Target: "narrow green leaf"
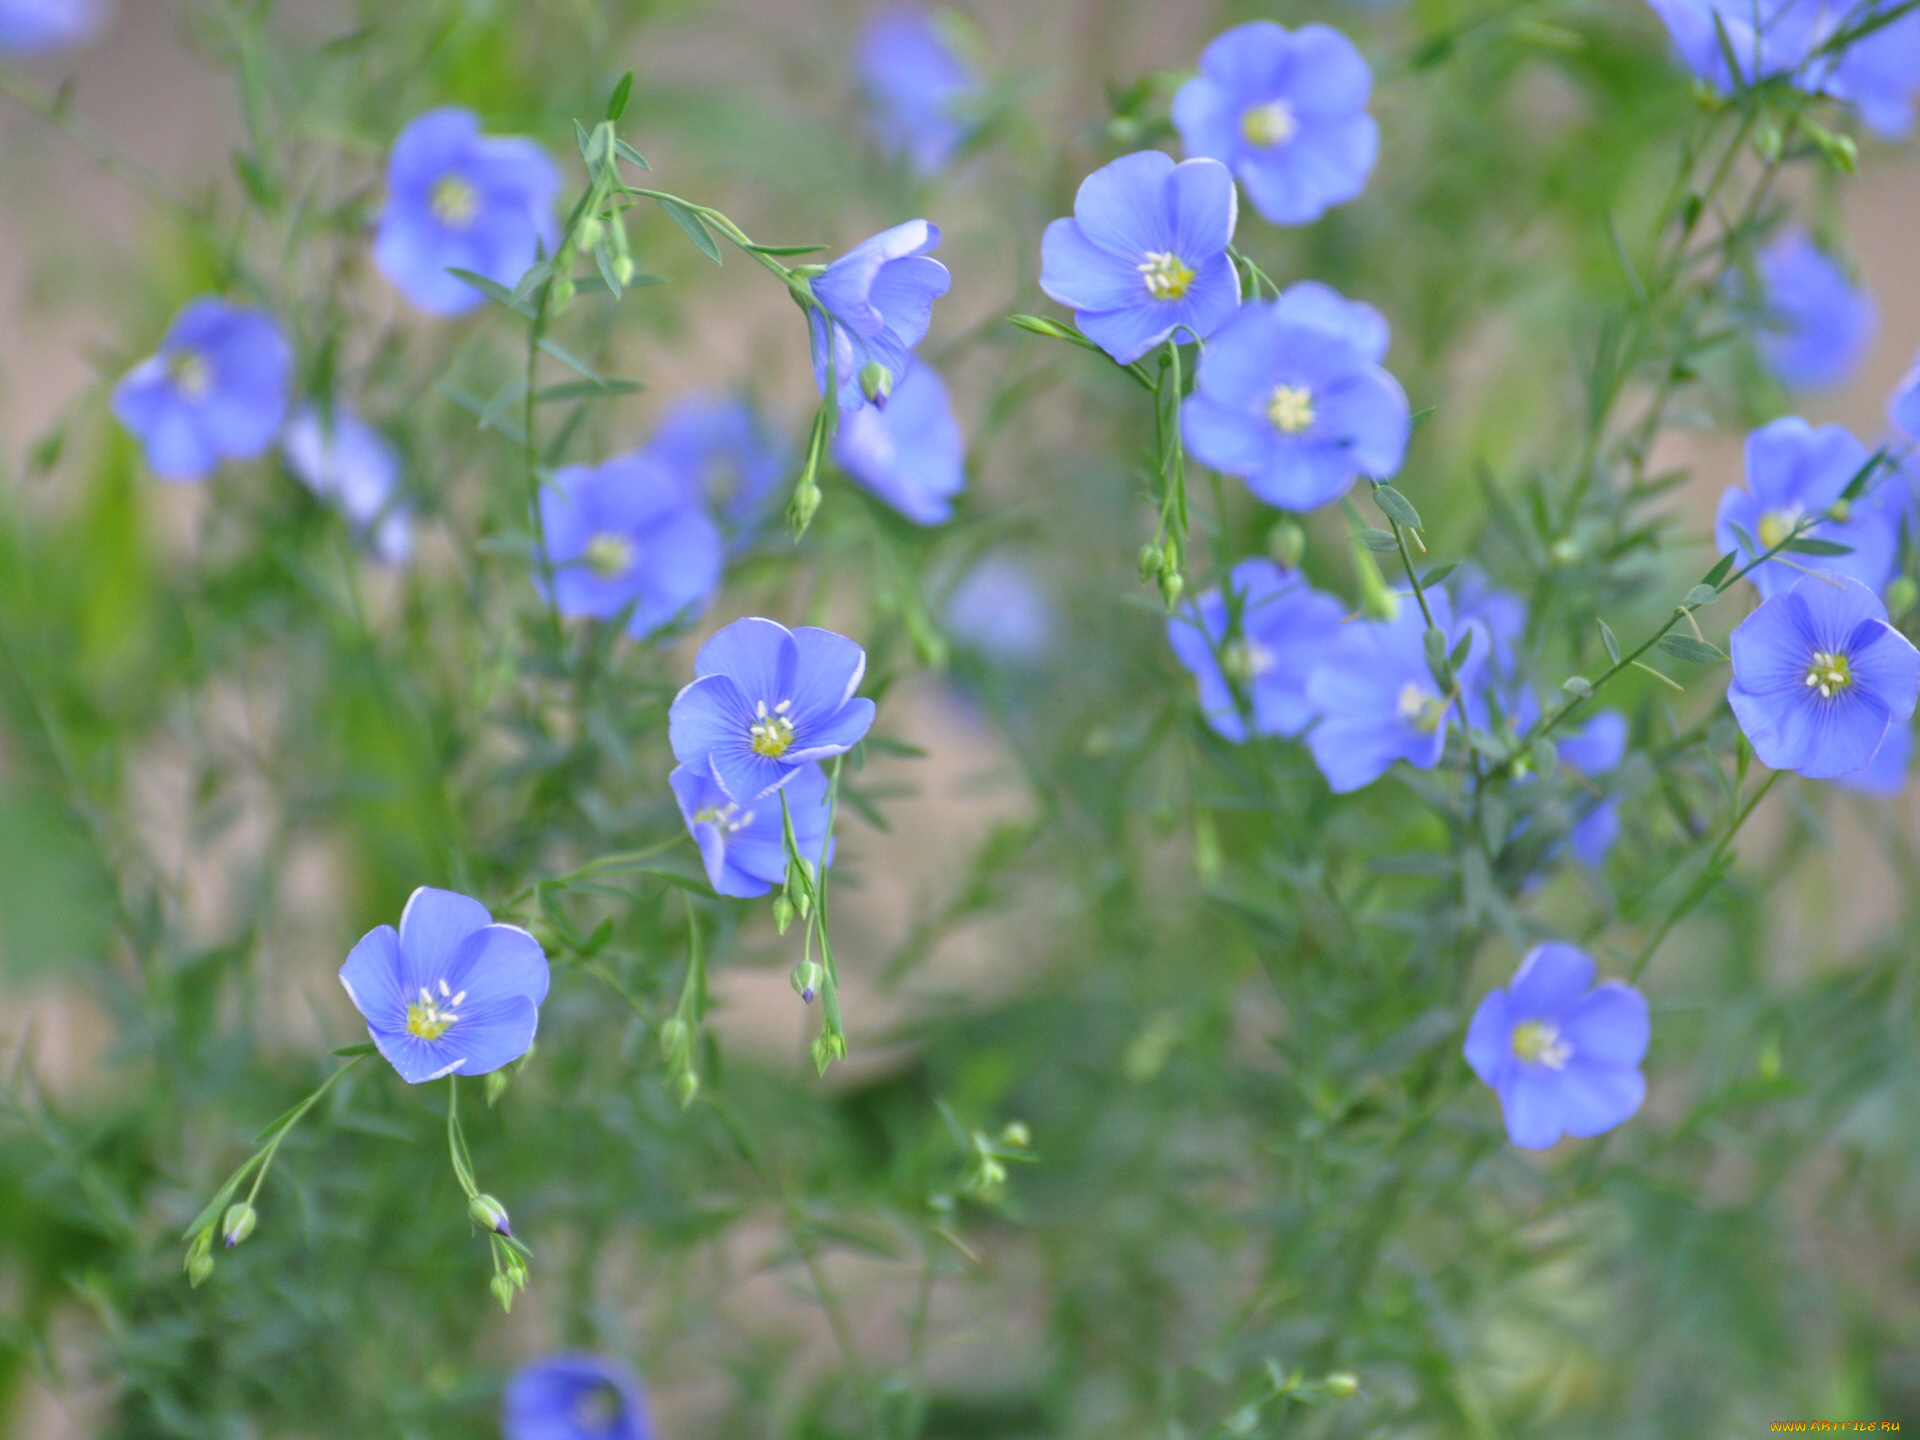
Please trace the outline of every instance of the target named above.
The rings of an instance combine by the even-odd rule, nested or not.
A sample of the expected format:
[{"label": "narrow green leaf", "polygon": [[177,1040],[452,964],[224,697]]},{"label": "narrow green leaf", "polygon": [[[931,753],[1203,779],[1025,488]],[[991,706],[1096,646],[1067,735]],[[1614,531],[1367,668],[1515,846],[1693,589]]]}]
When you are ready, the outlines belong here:
[{"label": "narrow green leaf", "polygon": [[1640,661],[1636,660],[1629,663],[1634,668],[1640,670],[1678,692],[1684,692],[1684,686],[1662,672]]},{"label": "narrow green leaf", "polygon": [[375,1053],[378,1047],[370,1041],[333,1049],[331,1055],[344,1058],[350,1058]]},{"label": "narrow green leaf", "polygon": [[1451,561],[1436,566],[1429,570],[1421,578],[1421,584],[1423,588],[1430,589],[1440,584],[1453,573],[1459,562]]},{"label": "narrow green leaf", "polygon": [[1620,661],[1621,651],[1615,634],[1603,619],[1596,618],[1596,623],[1599,629],[1603,645],[1611,663],[1618,665]]},{"label": "narrow green leaf", "polygon": [[1670,633],[1658,640],[1657,648],[1675,658],[1703,664],[1718,663],[1726,658],[1724,652],[1714,645],[1686,635]]},{"label": "narrow green leaf", "polygon": [[789,257],[821,252],[828,247],[821,245],[798,245],[776,246],[754,244],[744,247],[752,252],[773,257]]},{"label": "narrow green leaf", "polygon": [[1562,689],[1570,695],[1582,698],[1590,697],[1593,693],[1593,688],[1591,682],[1583,676],[1576,675],[1567,678],[1562,684]]},{"label": "narrow green leaf", "polygon": [[1355,541],[1371,551],[1382,553],[1389,553],[1397,551],[1398,543],[1391,532],[1373,528],[1363,528],[1352,534]]},{"label": "narrow green leaf", "polygon": [[1721,557],[1703,579],[1702,584],[1718,587],[1735,565],[1738,556],[1730,553]]},{"label": "narrow green leaf", "polygon": [[1842,543],[1807,536],[1788,542],[1783,548],[1785,552],[1807,555],[1832,557],[1853,553],[1853,547]]},{"label": "narrow green leaf", "polygon": [[540,350],[598,386],[606,381],[590,366],[554,342],[543,338],[539,343]]},{"label": "narrow green leaf", "polygon": [[641,170],[651,170],[650,165],[645,158],[623,139],[616,136],[614,143],[615,154],[621,159]]},{"label": "narrow green leaf", "polygon": [[1694,587],[1689,591],[1683,602],[1688,608],[1700,608],[1712,604],[1720,598],[1721,592],[1711,584],[1701,584]]},{"label": "narrow green leaf", "polygon": [[1403,495],[1391,486],[1383,484],[1373,487],[1372,498],[1382,511],[1400,524],[1416,531],[1424,528],[1417,510]]},{"label": "narrow green leaf", "polygon": [[599,382],[583,381],[568,382],[542,388],[535,393],[535,404],[541,404],[598,398],[637,393],[646,387],[640,382],[623,379],[608,378]]},{"label": "narrow green leaf", "polygon": [[612,92],[606,108],[605,119],[609,122],[615,122],[620,119],[627,105],[634,80],[634,73],[630,70],[625,73]]},{"label": "narrow green leaf", "polygon": [[457,267],[448,267],[448,273],[481,293],[494,302],[508,308],[514,308],[513,293],[505,287],[483,275]]},{"label": "narrow green leaf", "polygon": [[717,264],[722,264],[722,256],[717,243],[698,214],[680,201],[659,197],[658,204],[704,255]]}]

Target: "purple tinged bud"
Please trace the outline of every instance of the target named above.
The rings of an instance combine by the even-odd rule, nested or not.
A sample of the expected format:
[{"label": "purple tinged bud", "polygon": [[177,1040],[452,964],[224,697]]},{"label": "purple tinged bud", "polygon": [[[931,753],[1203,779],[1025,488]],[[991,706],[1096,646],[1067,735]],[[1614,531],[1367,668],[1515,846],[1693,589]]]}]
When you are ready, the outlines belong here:
[{"label": "purple tinged bud", "polygon": [[512,1236],[509,1217],[503,1205],[496,1198],[486,1195],[477,1195],[470,1201],[469,1212],[474,1223],[486,1230],[502,1236]]},{"label": "purple tinged bud", "polygon": [[248,1238],[257,1226],[257,1213],[251,1204],[243,1201],[229,1207],[223,1219],[222,1234],[225,1248],[231,1249]]}]

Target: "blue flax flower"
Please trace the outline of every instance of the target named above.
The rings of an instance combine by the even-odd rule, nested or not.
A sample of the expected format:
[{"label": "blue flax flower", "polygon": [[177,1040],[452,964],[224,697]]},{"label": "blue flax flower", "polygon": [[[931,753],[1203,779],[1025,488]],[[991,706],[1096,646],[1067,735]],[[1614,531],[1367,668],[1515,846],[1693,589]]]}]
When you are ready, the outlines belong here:
[{"label": "blue flax flower", "polygon": [[[1867,464],[1872,454],[1853,434],[1838,424],[1815,428],[1799,417],[1783,417],[1751,433],[1745,449],[1746,489],[1730,488],[1720,502],[1714,536],[1723,552],[1754,558],[1734,527],[1742,528],[1764,551],[1779,543],[1805,518],[1826,512],[1839,501],[1847,485]],[[1765,598],[1787,589],[1811,568],[1851,576],[1878,591],[1892,575],[1898,542],[1898,515],[1890,482],[1873,489],[1847,505],[1845,519],[1820,521],[1808,533],[1811,537],[1849,546],[1849,553],[1837,555],[1788,554],[1759,565],[1749,576]]]},{"label": "blue flax flower", "polygon": [[269,448],[285,417],[292,354],[277,324],[265,314],[208,297],[189,302],[172,322],[158,352],[128,371],[113,391],[112,408],[117,419],[142,442],[149,467],[163,480],[192,480],[204,477],[224,458],[252,458]]},{"label": "blue flax flower", "polygon": [[1756,257],[1763,311],[1757,345],[1769,369],[1787,386],[1808,390],[1831,389],[1847,382],[1867,355],[1878,324],[1872,294],[1854,284],[1836,262],[1799,229],[1784,232]]},{"label": "blue flax flower", "polygon": [[31,56],[79,44],[93,37],[106,19],[106,7],[102,0],[0,0],[0,54],[11,56]]},{"label": "blue flax flower", "polygon": [[743,618],[707,639],[695,658],[696,679],[676,696],[669,714],[670,741],[677,760],[694,775],[711,775],[730,799],[749,804],[793,780],[811,763],[844,753],[864,738],[875,716],[874,701],[853,695],[864,674],[866,655],[858,644],[833,632],[813,627],[787,628],[767,618]]},{"label": "blue flax flower", "polygon": [[1119,158],[1086,177],[1076,194],[1073,217],[1050,222],[1043,237],[1041,287],[1051,299],[1074,310],[1077,327],[1118,362],[1127,365],[1178,332],[1183,340],[1205,340],[1234,313],[1240,302],[1239,274],[1227,254],[1235,228],[1238,205],[1230,173],[1216,161],[1201,158],[1177,164],[1160,151],[1142,151]]},{"label": "blue flax flower", "polygon": [[1327,208],[1354,199],[1364,187],[1378,154],[1378,126],[1366,110],[1372,80],[1368,66],[1354,45],[1339,31],[1314,23],[1291,32],[1270,21],[1254,21],[1231,28],[1214,39],[1200,55],[1199,76],[1184,83],[1173,100],[1172,116],[1189,153],[1226,163],[1264,219],[1280,224],[1305,224],[1318,218]]},{"label": "blue flax flower", "polygon": [[896,386],[913,366],[912,349],[928,332],[934,301],[948,292],[952,279],[946,267],[928,254],[941,242],[939,227],[919,218],[888,229],[855,246],[810,281],[811,292],[827,315],[826,322],[814,309],[808,311],[816,383],[823,397],[828,391],[830,365],[841,409],[855,410],[867,403],[870,365],[886,372],[881,383]]},{"label": "blue flax flower", "polygon": [[954,640],[988,658],[1008,665],[1031,665],[1042,661],[1054,646],[1059,625],[1054,598],[1026,562],[1003,549],[984,556],[956,585],[945,607],[946,627]]},{"label": "blue flax flower", "polygon": [[858,44],[856,63],[861,83],[870,100],[872,129],[881,146],[889,155],[904,156],[921,175],[931,175],[944,168],[969,137],[972,126],[964,112],[979,90],[978,80],[942,34],[939,21],[919,6],[896,6],[876,12],[868,21]]},{"label": "blue flax flower", "polygon": [[1886,609],[1870,589],[1849,577],[1815,574],[1764,601],[1730,636],[1733,677],[1727,700],[1757,756],[1768,767],[1822,779],[1851,775],[1870,765],[1894,725],[1903,725],[1913,714],[1920,689],[1920,652],[1888,622]]},{"label": "blue flax flower", "polygon": [[800,854],[817,864],[828,827],[828,778],[817,763],[803,766],[782,790],[745,803],[731,799],[711,775],[698,775],[681,766],[668,777],[689,832],[698,845],[710,884],[719,894],[747,899],[764,895],[787,878],[781,797],[785,796]]},{"label": "blue flax flower", "polygon": [[836,432],[833,457],[857,482],[906,518],[922,526],[941,524],[951,518],[953,498],[965,487],[964,440],[953,414],[946,385],[932,368],[921,362],[896,385],[884,406],[867,406],[844,417]]},{"label": "blue flax flower", "polygon": [[511,288],[535,263],[541,250],[551,253],[559,237],[553,211],[561,174],[549,155],[531,139],[481,135],[477,116],[464,108],[448,107],[426,112],[408,123],[393,143],[387,177],[388,193],[372,252],[379,268],[414,306],[436,315],[456,315],[483,303],[482,294],[447,271],[460,267]]},{"label": "blue flax flower", "polygon": [[[640,451],[591,467],[563,467],[540,496],[540,511],[553,578],[551,600],[563,615],[611,619],[630,609],[626,629],[640,639],[673,621],[698,615],[712,599],[722,576],[722,545],[719,531],[703,505],[672,472]],[[536,583],[546,596],[545,578],[536,573]]]},{"label": "blue flax flower", "polygon": [[1507,989],[1491,991],[1476,1009],[1463,1050],[1476,1075],[1498,1094],[1511,1141],[1522,1148],[1545,1149],[1564,1136],[1599,1136],[1636,1114],[1645,1097],[1645,1081],[1639,1070],[1651,1036],[1645,997],[1629,985],[1612,981],[1594,985],[1595,964],[1583,951],[1561,942],[1538,945],[1526,956]]},{"label": "blue flax flower", "polygon": [[357,533],[370,544],[375,554],[389,563],[403,564],[411,555],[411,528],[408,510],[396,498],[400,472],[400,457],[382,434],[344,405],[336,403],[329,418],[313,405],[302,406],[281,437],[281,450],[290,470],[316,496],[337,506]]},{"label": "blue flax flower", "polygon": [[[1583,728],[1559,742],[1558,757],[1560,763],[1591,782],[1607,775],[1618,768],[1625,758],[1630,731],[1626,717],[1617,711],[1604,710],[1595,714]],[[1570,835],[1570,845],[1577,859],[1591,869],[1600,869],[1619,835],[1618,797],[1610,794],[1585,795]]]},{"label": "blue flax flower", "polygon": [[1897,723],[1891,726],[1872,760],[1862,769],[1835,778],[1834,783],[1845,789],[1875,798],[1892,799],[1905,790],[1914,747],[1912,726],[1907,723]]},{"label": "blue flax flower", "polygon": [[471,1076],[488,1073],[521,1058],[531,1047],[549,982],[548,962],[537,940],[521,927],[494,923],[484,905],[454,892],[421,886],[408,900],[398,930],[383,924],[367,934],[353,949],[338,974],[355,1006],[366,1019],[372,1041],[404,1080],[415,1085],[454,1073]]},{"label": "blue flax flower", "polygon": [[[1518,649],[1527,625],[1526,603],[1517,593],[1495,584],[1477,565],[1467,562],[1460,565],[1446,585],[1455,613],[1462,620],[1477,620],[1487,629],[1490,643],[1489,679],[1503,686],[1512,684],[1518,677]],[[1514,709],[1508,709],[1509,718],[1514,718]]]},{"label": "blue flax flower", "polygon": [[[1347,623],[1307,683],[1307,697],[1321,717],[1306,736],[1313,758],[1335,793],[1348,793],[1370,784],[1400,759],[1421,770],[1436,767],[1444,752],[1447,728],[1459,718],[1453,697],[1443,695],[1429,669],[1424,647],[1425,620],[1416,604],[1402,597],[1394,619],[1363,620]],[[1455,676],[1457,684],[1470,695],[1480,682],[1489,647],[1484,628],[1473,622],[1456,623],[1445,594],[1428,592],[1435,624],[1447,638],[1449,652],[1470,635],[1473,641]]]},{"label": "blue flax flower", "polygon": [[1920,357],[1919,355],[1888,400],[1887,414],[1892,423],[1910,439],[1920,439]]},{"label": "blue flax flower", "polygon": [[629,1371],[611,1360],[589,1355],[559,1354],[543,1358],[520,1367],[506,1386],[501,1424],[506,1440],[651,1440],[641,1387]]},{"label": "blue flax flower", "polygon": [[730,542],[737,545],[749,540],[767,515],[786,464],[785,450],[752,407],[740,397],[692,394],[673,404],[642,451],[672,472],[695,498],[714,512]]},{"label": "blue flax flower", "polygon": [[1410,432],[1410,407],[1398,382],[1380,365],[1387,345],[1386,323],[1373,308],[1347,300],[1310,281],[1291,288],[1274,302],[1250,302],[1212,339],[1198,367],[1195,390],[1182,405],[1181,428],[1191,454],[1213,468],[1242,477],[1259,498],[1279,508],[1306,511],[1340,497],[1359,475],[1382,480],[1399,470]]},{"label": "blue flax flower", "polygon": [[1913,93],[1920,82],[1920,19],[1910,12],[1856,39],[1837,56],[1817,53],[1843,27],[1857,29],[1881,11],[1895,8],[1895,0],[1862,5],[1843,0],[1652,0],[1653,7],[1665,22],[1684,61],[1695,74],[1722,90],[1788,75],[1799,89],[1852,102],[1868,126],[1889,139],[1903,134],[1911,126]]},{"label": "blue flax flower", "polygon": [[1307,694],[1308,679],[1339,639],[1345,610],[1337,599],[1312,588],[1299,573],[1285,571],[1269,560],[1253,558],[1234,566],[1228,585],[1238,617],[1229,639],[1229,604],[1220,589],[1211,589],[1167,624],[1168,639],[1180,662],[1197,680],[1202,713],[1217,733],[1237,743],[1248,739],[1246,720],[1235,697],[1236,685],[1250,713],[1253,734],[1297,736],[1313,721],[1316,711]]}]

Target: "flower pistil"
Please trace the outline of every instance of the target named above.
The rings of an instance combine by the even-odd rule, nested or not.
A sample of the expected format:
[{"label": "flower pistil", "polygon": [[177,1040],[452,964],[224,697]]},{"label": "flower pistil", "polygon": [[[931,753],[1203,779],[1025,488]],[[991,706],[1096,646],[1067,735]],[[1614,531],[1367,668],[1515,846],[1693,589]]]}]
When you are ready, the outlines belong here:
[{"label": "flower pistil", "polygon": [[1836,694],[1849,688],[1853,682],[1849,658],[1844,652],[1815,651],[1804,680],[1806,688],[1817,689],[1822,699],[1830,699]]},{"label": "flower pistil", "polygon": [[1275,387],[1268,401],[1267,414],[1271,423],[1283,434],[1299,434],[1310,428],[1316,416],[1310,389],[1282,384]]},{"label": "flower pistil", "polygon": [[435,217],[450,228],[465,229],[472,225],[479,210],[479,195],[473,184],[459,175],[449,174],[442,177],[432,188],[429,204]]},{"label": "flower pistil", "polygon": [[1177,301],[1185,296],[1195,277],[1195,271],[1172,252],[1148,252],[1137,268],[1150,295],[1161,301]]},{"label": "flower pistil", "polygon": [[1557,1071],[1564,1069],[1572,1057],[1572,1047],[1563,1037],[1558,1027],[1547,1021],[1535,1020],[1521,1023],[1513,1029],[1511,1043],[1514,1054],[1525,1063],[1539,1065]]},{"label": "flower pistil", "polygon": [[428,1041],[438,1040],[459,1018],[455,1008],[466,1000],[466,992],[452,993],[443,978],[438,984],[439,996],[434,996],[425,986],[419,990],[419,999],[408,1006],[406,1032]]},{"label": "flower pistil", "polygon": [[755,753],[771,758],[780,758],[790,747],[795,736],[792,722],[785,713],[791,705],[791,700],[782,700],[770,712],[764,700],[756,703],[756,719],[749,731],[750,745]]},{"label": "flower pistil", "polygon": [[1436,693],[1410,680],[1400,690],[1396,707],[1399,717],[1424,733],[1431,733],[1439,728],[1444,720],[1448,702]]},{"label": "flower pistil", "polygon": [[1243,136],[1249,144],[1264,148],[1275,148],[1291,140],[1299,128],[1293,109],[1282,99],[1275,100],[1246,109],[1241,116],[1241,128]]},{"label": "flower pistil", "polygon": [[584,554],[588,567],[601,579],[611,579],[625,574],[634,564],[634,547],[626,537],[610,532],[603,532],[593,536],[586,547]]},{"label": "flower pistil", "polygon": [[169,368],[176,392],[184,399],[194,401],[204,398],[212,388],[213,373],[207,358],[199,350],[183,348],[174,352],[169,363]]}]

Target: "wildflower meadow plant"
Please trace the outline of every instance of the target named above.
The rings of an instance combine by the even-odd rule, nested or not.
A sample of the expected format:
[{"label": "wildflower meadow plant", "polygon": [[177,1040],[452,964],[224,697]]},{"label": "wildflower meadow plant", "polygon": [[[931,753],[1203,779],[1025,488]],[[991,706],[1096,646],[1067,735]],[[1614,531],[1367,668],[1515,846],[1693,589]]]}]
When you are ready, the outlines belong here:
[{"label": "wildflower meadow plant", "polygon": [[[98,81],[0,65],[32,221],[17,237],[34,326],[0,402],[0,1107],[0,1402],[43,1394],[101,1440],[326,1434],[649,1440],[649,1406],[676,1436],[1699,1435],[1830,1404],[1865,1423],[1913,1413],[1908,1228],[1920,1196],[1920,988],[1911,983],[1920,880],[1908,809],[1920,652],[1920,380],[1894,391],[1885,439],[1789,409],[1848,380],[1906,314],[1888,202],[1920,77],[1920,17],[1888,2],[1351,6],[1293,26],[1237,15],[1215,35],[1131,23],[1124,8],[873,5],[790,27],[769,7],[479,4],[297,7],[181,0],[179,33],[235,93],[173,172],[161,64],[131,67],[111,100],[157,132],[122,150]],[[103,6],[0,3],[0,53],[78,42],[18,16],[103,18]]]}]

